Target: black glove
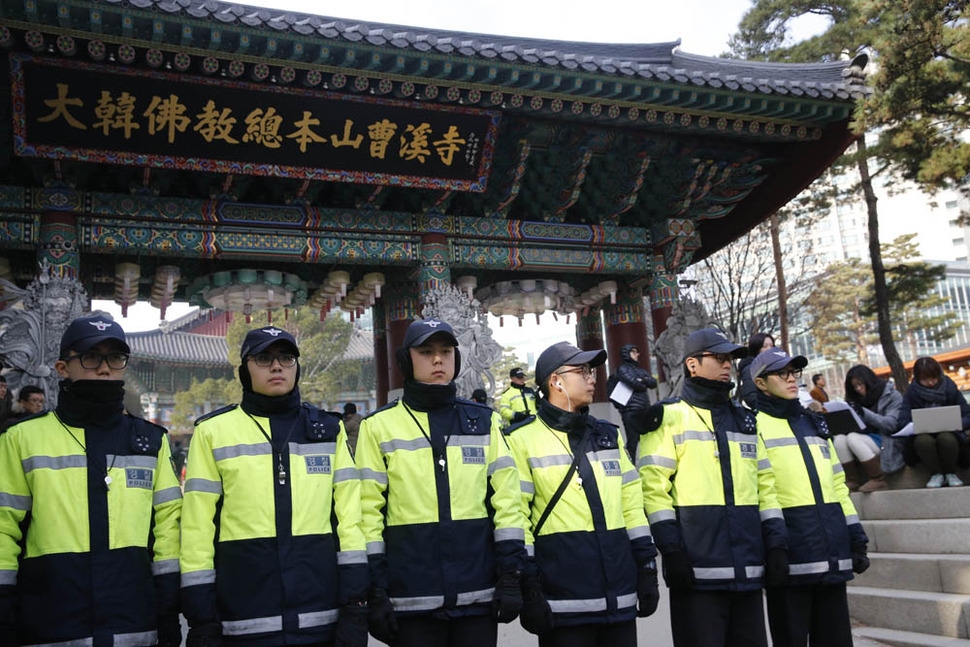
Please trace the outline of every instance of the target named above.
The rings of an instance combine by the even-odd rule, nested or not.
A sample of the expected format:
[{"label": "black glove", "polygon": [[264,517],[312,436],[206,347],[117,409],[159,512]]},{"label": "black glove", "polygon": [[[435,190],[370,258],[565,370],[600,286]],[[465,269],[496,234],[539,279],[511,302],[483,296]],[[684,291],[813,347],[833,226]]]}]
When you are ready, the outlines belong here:
[{"label": "black glove", "polygon": [[852,561],[852,569],[854,573],[861,574],[867,570],[870,565],[870,561],[867,555],[867,545],[863,543],[852,545],[851,549]]},{"label": "black glove", "polygon": [[522,579],[522,588],[523,604],[520,615],[520,621],[523,628],[530,633],[541,637],[550,633],[554,626],[554,620],[550,606],[543,593],[538,575],[525,575]]},{"label": "black glove", "polygon": [[770,587],[782,586],[786,583],[789,570],[789,565],[787,552],[784,548],[778,547],[768,549],[766,560],[766,585]]},{"label": "black glove", "polygon": [[222,630],[219,622],[205,624],[190,628],[186,641],[186,647],[222,647]]},{"label": "black glove", "polygon": [[694,576],[692,567],[688,558],[685,552],[681,550],[675,550],[664,554],[662,561],[664,576],[668,588],[684,589],[691,588],[694,584]]},{"label": "black glove", "polygon": [[366,604],[353,602],[340,608],[338,618],[334,647],[366,647],[368,640],[368,608]]},{"label": "black glove", "polygon": [[392,644],[396,636],[398,627],[394,611],[389,598],[383,589],[374,589],[371,594],[368,610],[368,624],[370,634],[376,639],[387,644]]},{"label": "black glove", "polygon": [[182,634],[179,616],[177,614],[173,616],[159,617],[157,621],[157,643],[158,647],[180,647],[182,642]]},{"label": "black glove", "polygon": [[529,416],[529,414],[522,412],[515,412],[512,419],[511,423],[517,423],[527,419]]},{"label": "black glove", "polygon": [[505,572],[499,578],[496,584],[493,605],[493,616],[499,623],[508,623],[513,621],[519,614],[523,606],[523,599],[520,584],[520,574],[516,572]]},{"label": "black glove", "polygon": [[637,617],[649,617],[656,611],[660,597],[657,572],[655,568],[643,568],[638,571],[637,594],[639,603],[637,613]]}]

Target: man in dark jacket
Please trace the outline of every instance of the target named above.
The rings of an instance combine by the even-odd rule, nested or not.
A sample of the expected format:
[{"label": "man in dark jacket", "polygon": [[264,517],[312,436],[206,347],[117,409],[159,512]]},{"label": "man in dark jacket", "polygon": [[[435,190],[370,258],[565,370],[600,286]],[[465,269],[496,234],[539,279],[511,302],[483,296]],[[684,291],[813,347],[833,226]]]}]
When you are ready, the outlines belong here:
[{"label": "man in dark jacket", "polygon": [[638,414],[643,415],[650,406],[649,396],[647,391],[657,387],[657,380],[645,369],[638,364],[640,353],[639,349],[633,344],[626,344],[619,350],[622,361],[617,372],[619,380],[633,391],[627,403],[619,408],[623,422],[627,440],[627,447],[632,457],[636,457],[637,446],[639,439],[640,431],[636,422]]}]

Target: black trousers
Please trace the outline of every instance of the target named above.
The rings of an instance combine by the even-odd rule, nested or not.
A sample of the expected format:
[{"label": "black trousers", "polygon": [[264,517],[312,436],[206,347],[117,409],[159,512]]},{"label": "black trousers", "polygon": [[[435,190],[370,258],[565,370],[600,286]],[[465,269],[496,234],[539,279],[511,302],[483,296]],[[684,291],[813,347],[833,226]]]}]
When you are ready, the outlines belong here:
[{"label": "black trousers", "polygon": [[397,616],[398,632],[392,647],[497,647],[497,622],[491,616],[482,615],[448,619],[439,619],[429,616],[406,617]]},{"label": "black trousers", "polygon": [[762,594],[760,590],[749,592],[715,591],[699,591],[670,589],[671,623],[674,647],[767,647]]},{"label": "black trousers", "polygon": [[767,588],[767,602],[769,625],[774,647],[853,647],[845,583],[777,587]]},{"label": "black trousers", "polygon": [[590,624],[565,627],[554,629],[550,635],[539,638],[539,647],[637,647],[637,636],[635,619],[613,624]]}]

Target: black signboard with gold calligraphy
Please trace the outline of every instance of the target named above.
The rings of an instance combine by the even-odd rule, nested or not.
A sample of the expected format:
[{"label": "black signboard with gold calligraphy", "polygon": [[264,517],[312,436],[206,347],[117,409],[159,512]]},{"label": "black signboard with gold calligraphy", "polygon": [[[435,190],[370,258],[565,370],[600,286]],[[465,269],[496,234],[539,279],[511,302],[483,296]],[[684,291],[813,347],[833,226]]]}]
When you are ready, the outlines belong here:
[{"label": "black signboard with gold calligraphy", "polygon": [[501,113],[455,106],[421,105],[379,97],[343,95],[306,89],[253,84],[12,54],[14,151],[23,156],[321,180],[484,192]]}]

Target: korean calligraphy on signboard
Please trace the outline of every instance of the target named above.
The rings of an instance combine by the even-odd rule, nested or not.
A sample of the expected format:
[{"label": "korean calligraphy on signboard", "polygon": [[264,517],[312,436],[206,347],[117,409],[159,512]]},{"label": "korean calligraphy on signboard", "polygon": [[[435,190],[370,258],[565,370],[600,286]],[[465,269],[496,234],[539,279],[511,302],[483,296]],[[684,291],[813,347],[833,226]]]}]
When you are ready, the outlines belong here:
[{"label": "korean calligraphy on signboard", "polygon": [[14,145],[17,155],[38,157],[359,183],[484,192],[501,113],[457,106],[421,105],[377,97],[343,95],[302,89],[259,85],[12,54]]}]

